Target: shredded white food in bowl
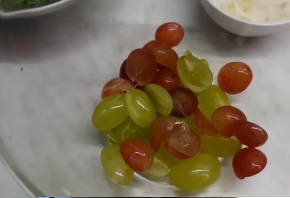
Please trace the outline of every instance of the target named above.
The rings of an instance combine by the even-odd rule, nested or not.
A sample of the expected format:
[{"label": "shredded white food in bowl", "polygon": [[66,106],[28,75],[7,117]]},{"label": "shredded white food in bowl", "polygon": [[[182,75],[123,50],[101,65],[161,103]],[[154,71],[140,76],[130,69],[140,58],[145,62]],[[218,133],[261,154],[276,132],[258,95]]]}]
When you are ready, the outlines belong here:
[{"label": "shredded white food in bowl", "polygon": [[213,4],[220,8],[223,11],[229,15],[231,15],[236,18],[241,20],[248,21],[255,23],[260,23],[265,24],[281,22],[285,21],[290,20],[290,0],[210,0]]}]

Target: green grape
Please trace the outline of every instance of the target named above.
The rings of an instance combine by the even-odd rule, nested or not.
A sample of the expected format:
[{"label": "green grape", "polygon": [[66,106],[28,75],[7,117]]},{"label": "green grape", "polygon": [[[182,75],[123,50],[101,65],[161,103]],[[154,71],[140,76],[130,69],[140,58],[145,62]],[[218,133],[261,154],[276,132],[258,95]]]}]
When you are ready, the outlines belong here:
[{"label": "green grape", "polygon": [[110,130],[105,132],[105,134],[111,143],[119,145],[125,140],[131,138],[136,138],[146,140],[148,140],[149,132],[149,128],[144,128],[137,125],[129,118],[128,117],[125,121],[116,127]]},{"label": "green grape", "polygon": [[179,160],[173,157],[167,150],[163,145],[155,154],[153,163],[151,167],[147,172],[146,174],[150,176],[159,177],[163,177],[167,176],[170,172],[172,168]]},{"label": "green grape", "polygon": [[208,65],[207,61],[203,60],[199,60],[199,59],[193,56],[188,52],[187,51],[186,55],[179,58],[177,64],[177,69],[182,85],[189,89],[195,93],[199,93],[206,89],[212,84],[213,80],[213,75]]},{"label": "green grape", "polygon": [[146,128],[149,127],[156,118],[157,114],[154,105],[152,101],[144,91],[137,89],[131,89],[126,92],[125,97],[125,102],[127,106],[128,113],[130,117],[138,126]]},{"label": "green grape", "polygon": [[110,96],[109,96],[101,101],[97,106],[94,111],[92,117],[92,122],[95,127],[100,130],[103,131],[109,130],[117,126],[125,120],[128,116],[128,114],[124,99],[124,94],[115,94]]},{"label": "green grape", "polygon": [[231,103],[226,93],[220,89],[217,85],[210,85],[207,89],[199,94],[198,95],[198,106],[201,112],[206,116],[209,121],[211,118],[212,113],[218,108],[222,106],[227,106],[231,105]]},{"label": "green grape", "polygon": [[194,115],[191,115],[191,116],[184,118],[184,121],[190,129],[196,132],[200,131],[199,130],[199,129],[196,124],[194,120]]},{"label": "green grape", "polygon": [[209,186],[215,182],[219,177],[221,169],[221,165],[217,157],[204,153],[199,153],[193,157],[182,161],[175,165],[172,169],[169,175],[171,184],[175,185],[177,187],[182,190],[200,190],[205,188]]},{"label": "green grape", "polygon": [[111,180],[116,183],[122,185],[130,185],[133,179],[134,171],[126,164],[121,155],[120,152],[119,146],[113,145],[112,145],[105,147],[101,152],[101,159],[102,165],[106,173]]},{"label": "green grape", "polygon": [[239,141],[233,138],[226,138],[218,136],[200,135],[201,147],[201,151],[204,152],[205,152],[218,157],[230,157],[234,155],[237,151],[241,149],[242,145]]},{"label": "green grape", "polygon": [[152,100],[157,111],[159,113],[162,115],[169,115],[173,109],[173,102],[172,98],[166,89],[165,90],[162,86],[155,84],[149,84],[145,86],[145,91],[150,98]]}]

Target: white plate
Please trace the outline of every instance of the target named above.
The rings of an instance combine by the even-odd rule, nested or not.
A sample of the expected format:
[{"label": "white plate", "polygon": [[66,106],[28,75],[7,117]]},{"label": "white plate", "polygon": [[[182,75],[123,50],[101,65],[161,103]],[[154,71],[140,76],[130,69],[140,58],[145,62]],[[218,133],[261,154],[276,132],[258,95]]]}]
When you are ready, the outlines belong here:
[{"label": "white plate", "polygon": [[[42,196],[177,196],[286,196],[290,194],[290,174],[288,170],[290,159],[288,152],[290,148],[289,140],[290,90],[288,86],[290,82],[289,52],[290,48],[289,32],[256,39],[248,39],[231,35],[214,25],[204,12],[198,0],[185,0],[181,1],[169,0],[119,0],[103,1],[87,0],[61,12],[37,18],[18,21],[0,21],[0,151],[15,173],[34,195]],[[136,178],[132,186],[127,188],[119,187],[108,180],[101,166],[99,156],[102,145],[100,137],[91,124],[91,114],[100,97],[101,88],[106,81],[118,75],[119,67],[130,51],[143,45],[154,37],[154,32],[157,26],[165,21],[176,21],[186,26],[186,38],[176,50],[180,55],[188,48],[195,54],[208,60],[215,75],[222,65],[231,61],[245,61],[251,66],[255,75],[252,84],[245,92],[232,98],[233,104],[243,110],[250,120],[260,125],[269,132],[269,140],[261,149],[268,155],[268,164],[265,170],[257,176],[243,180],[236,179],[231,168],[230,160],[224,162],[220,179],[213,185],[204,191],[184,193],[172,189],[161,183],[152,183]]]},{"label": "white plate", "polygon": [[37,8],[23,10],[15,11],[5,11],[1,9],[0,10],[0,18],[5,19],[22,18],[26,18],[39,16],[43,15],[60,10],[67,7],[77,1],[78,0],[62,0],[55,3],[45,6]]}]

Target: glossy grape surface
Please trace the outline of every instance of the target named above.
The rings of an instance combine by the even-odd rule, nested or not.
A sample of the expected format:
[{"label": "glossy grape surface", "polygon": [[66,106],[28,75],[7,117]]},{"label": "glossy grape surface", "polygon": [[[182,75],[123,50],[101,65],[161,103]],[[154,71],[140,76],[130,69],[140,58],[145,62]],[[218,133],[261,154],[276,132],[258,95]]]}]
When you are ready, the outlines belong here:
[{"label": "glossy grape surface", "polygon": [[146,128],[150,126],[156,118],[157,114],[156,115],[156,110],[152,101],[144,91],[136,89],[132,89],[126,92],[124,99],[127,107],[127,111],[131,119],[139,126]]},{"label": "glossy grape surface", "polygon": [[155,35],[155,39],[162,42],[166,43],[168,46],[173,47],[177,46],[183,39],[184,35],[184,31],[183,27],[179,24],[175,22],[168,22],[159,26],[156,31]]},{"label": "glossy grape surface", "polygon": [[184,118],[190,116],[197,110],[198,102],[197,97],[193,92],[186,88],[182,87],[178,87],[169,91],[173,101],[173,108],[172,115],[180,118]]},{"label": "glossy grape surface", "polygon": [[213,80],[213,75],[210,69],[207,64],[203,61],[198,59],[195,57],[191,55],[186,55],[179,58],[177,64],[178,75],[179,75],[181,82],[185,87],[189,89],[195,93],[199,93],[205,90],[212,84]]},{"label": "glossy grape surface", "polygon": [[221,68],[218,74],[217,78],[219,86],[226,92],[230,94],[237,94],[244,91],[250,84],[252,80],[253,76],[252,70],[251,69],[247,64],[240,62],[230,62],[232,63],[228,63]]},{"label": "glossy grape surface", "polygon": [[151,54],[155,57],[156,62],[163,66],[164,66],[174,71],[176,71],[178,56],[176,52],[174,50],[164,43],[163,43],[159,41],[153,40],[149,42],[143,47],[143,49]]},{"label": "glossy grape surface", "polygon": [[231,105],[231,103],[226,93],[217,86],[215,85],[210,85],[208,88],[199,94],[198,95],[198,106],[201,112],[210,120],[213,113],[216,109],[222,106],[227,106]]},{"label": "glossy grape surface", "polygon": [[258,147],[262,145],[267,141],[268,137],[268,135],[266,131],[261,127],[254,123],[247,121],[238,121],[240,122],[236,122],[234,126],[235,135],[240,142],[245,145],[249,147]]},{"label": "glossy grape surface", "polygon": [[116,78],[109,80],[104,86],[102,92],[102,96],[101,94],[102,99],[103,99],[111,95],[116,94],[120,94],[124,93],[128,90],[134,88],[134,86],[132,82],[126,79],[120,78]]},{"label": "glossy grape surface", "polygon": [[242,145],[239,141],[233,138],[227,138],[216,136],[200,135],[201,147],[202,152],[205,152],[218,157],[223,157],[227,158],[228,157],[232,157],[237,151],[241,149]]},{"label": "glossy grape surface", "polygon": [[109,178],[114,182],[121,185],[129,185],[132,183],[134,172],[124,161],[120,153],[119,146],[113,145],[109,145],[111,146],[104,147],[101,152],[101,162],[104,169]]},{"label": "glossy grape surface", "polygon": [[176,73],[170,69],[166,68],[167,67],[160,66],[156,74],[155,79],[151,82],[157,84],[161,86],[167,90],[173,89],[179,86],[179,78],[177,74],[178,73]]},{"label": "glossy grape surface", "polygon": [[235,130],[233,124],[234,126],[235,121],[241,120],[242,121],[246,121],[247,119],[246,115],[239,109],[233,106],[221,106],[213,112],[211,119],[211,123],[218,133],[226,137],[230,137],[234,135]]},{"label": "glossy grape surface", "polygon": [[154,158],[154,152],[152,148],[146,143],[145,142],[138,139],[126,139],[120,146],[120,151],[121,155],[126,163],[135,171],[138,172],[146,172],[151,166],[153,162]]},{"label": "glossy grape surface", "polygon": [[261,172],[266,166],[267,162],[267,158],[265,154],[261,151],[257,149],[253,148],[243,148],[236,153],[233,159],[232,164],[234,171],[235,174],[238,178],[243,179],[246,177],[249,177],[257,174]]},{"label": "glossy grape surface", "polygon": [[169,176],[170,178],[170,183],[174,185],[180,189],[188,191],[199,190],[203,189],[209,186],[215,182],[219,177],[221,170],[221,165],[218,159],[212,155],[203,153],[200,153],[189,159],[184,160],[176,164],[172,169]]},{"label": "glossy grape surface", "polygon": [[159,85],[155,84],[150,84],[146,85],[144,90],[153,102],[155,108],[158,113],[162,115],[168,115],[172,112],[173,108],[173,101],[168,91]]},{"label": "glossy grape surface", "polygon": [[136,49],[131,52],[128,57],[125,64],[126,64],[125,69],[126,73],[130,80],[140,86],[143,86],[151,82],[155,77],[155,76],[157,69],[157,65],[153,56],[144,50],[142,49]]},{"label": "glossy grape surface", "polygon": [[101,101],[97,106],[94,111],[92,117],[92,122],[95,127],[99,130],[104,131],[109,130],[117,126],[121,123],[128,117],[128,113],[126,105],[124,99],[124,95],[122,94],[115,94],[110,96],[109,96]]}]

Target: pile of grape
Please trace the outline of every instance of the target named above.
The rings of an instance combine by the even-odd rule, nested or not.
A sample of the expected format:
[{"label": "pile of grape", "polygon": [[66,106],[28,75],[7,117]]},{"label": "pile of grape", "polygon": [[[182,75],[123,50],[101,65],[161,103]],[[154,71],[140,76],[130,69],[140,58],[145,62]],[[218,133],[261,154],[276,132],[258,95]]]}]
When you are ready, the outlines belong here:
[{"label": "pile of grape", "polygon": [[267,161],[265,154],[256,148],[264,144],[268,137],[267,132],[259,126],[247,120],[246,115],[239,109],[231,105],[228,94],[237,94],[245,90],[250,84],[253,77],[251,69],[247,64],[240,62],[232,62],[225,65],[221,68],[217,76],[218,85],[213,84],[213,75],[208,63],[205,59],[200,59],[194,56],[190,51],[186,51],[184,55],[179,57],[173,48],[183,40],[184,30],[180,24],[173,22],[169,22],[158,27],[155,34],[155,40],[150,41],[141,48],[133,50],[120,67],[119,77],[112,79],[105,84],[102,91],[102,99],[93,112],[92,119],[93,124],[108,140],[109,144],[102,149],[101,156],[101,161],[104,169],[108,176],[113,182],[123,185],[129,185],[132,181],[134,172],[154,178],[168,178],[171,184],[182,190],[199,190],[207,187],[218,179],[221,171],[221,164],[219,158],[232,158],[232,165],[235,175],[241,179],[257,174],[265,168]]}]

